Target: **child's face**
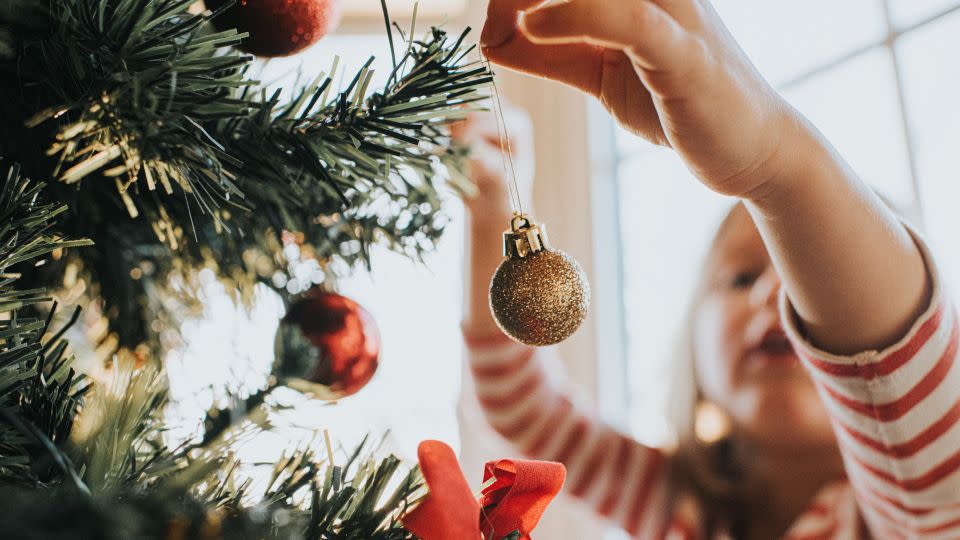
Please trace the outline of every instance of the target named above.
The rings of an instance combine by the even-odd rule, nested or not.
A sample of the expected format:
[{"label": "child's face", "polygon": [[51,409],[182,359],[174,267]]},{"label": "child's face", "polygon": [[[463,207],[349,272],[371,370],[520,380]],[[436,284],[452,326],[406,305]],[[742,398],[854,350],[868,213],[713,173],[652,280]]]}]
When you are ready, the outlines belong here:
[{"label": "child's face", "polygon": [[704,397],[728,413],[736,430],[762,444],[784,444],[792,446],[799,444],[835,444],[828,418],[812,384],[783,332],[777,306],[778,293],[781,283],[759,234],[746,209],[741,205],[734,209],[721,232],[705,270],[709,280],[706,295],[696,314],[694,328],[694,345],[698,383]]}]

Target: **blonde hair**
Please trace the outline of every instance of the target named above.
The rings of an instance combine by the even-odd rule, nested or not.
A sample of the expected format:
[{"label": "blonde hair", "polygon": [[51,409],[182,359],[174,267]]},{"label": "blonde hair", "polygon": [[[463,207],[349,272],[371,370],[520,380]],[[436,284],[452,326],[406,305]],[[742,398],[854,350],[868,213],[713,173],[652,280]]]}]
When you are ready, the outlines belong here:
[{"label": "blonde hair", "polygon": [[[703,525],[708,532],[719,527],[729,527],[737,521],[737,514],[750,489],[738,475],[738,464],[732,460],[729,438],[705,440],[697,436],[697,419],[703,400],[696,371],[694,339],[693,335],[697,313],[710,288],[710,275],[703,271],[690,299],[675,342],[670,387],[669,423],[673,430],[675,445],[672,472],[678,490],[699,500],[705,515]],[[729,226],[735,213],[742,203],[736,203],[726,212],[708,246],[701,267],[706,269],[715,255],[718,242]]]}]

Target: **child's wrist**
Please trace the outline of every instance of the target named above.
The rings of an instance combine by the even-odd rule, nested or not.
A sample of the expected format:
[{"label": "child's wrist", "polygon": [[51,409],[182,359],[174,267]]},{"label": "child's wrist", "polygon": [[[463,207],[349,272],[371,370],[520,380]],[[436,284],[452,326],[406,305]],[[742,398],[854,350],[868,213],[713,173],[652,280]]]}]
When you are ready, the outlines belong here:
[{"label": "child's wrist", "polygon": [[802,116],[797,115],[792,125],[787,131],[777,157],[772,160],[754,188],[740,198],[761,208],[766,207],[770,209],[790,206],[800,198],[819,190],[827,190],[835,186],[836,179],[844,177],[843,170],[845,166],[829,144],[817,130]]},{"label": "child's wrist", "polygon": [[810,181],[813,177],[828,169],[837,167],[836,157],[822,136],[807,120],[797,113],[792,113],[785,119],[781,133],[781,140],[776,153],[757,172],[757,178],[751,183],[753,187],[739,197],[754,204],[760,204],[784,197],[792,197],[796,195],[796,190],[805,188],[816,189],[816,183]]}]

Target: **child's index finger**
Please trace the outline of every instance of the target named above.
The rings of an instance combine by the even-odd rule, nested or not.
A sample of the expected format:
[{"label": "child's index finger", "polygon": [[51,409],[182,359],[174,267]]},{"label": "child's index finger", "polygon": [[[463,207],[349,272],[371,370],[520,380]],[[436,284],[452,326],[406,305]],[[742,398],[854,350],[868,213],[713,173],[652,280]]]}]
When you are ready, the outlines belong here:
[{"label": "child's index finger", "polygon": [[557,81],[569,85],[593,96],[598,96],[601,89],[604,49],[588,44],[537,45],[518,32],[504,44],[497,47],[483,47],[484,55],[492,62],[510,69],[532,75]]},{"label": "child's index finger", "polygon": [[601,89],[604,50],[600,47],[583,43],[548,45],[534,44],[519,28],[521,14],[537,8],[566,3],[567,0],[490,0],[488,7],[488,16],[481,35],[481,47],[485,56],[495,63],[517,71],[562,82],[597,97]]},{"label": "child's index finger", "polygon": [[563,2],[538,7],[527,11],[520,25],[520,31],[534,43],[545,44],[591,43],[599,46],[621,49],[637,58],[643,66],[651,69],[667,67],[676,60],[686,43],[684,31],[669,14],[657,4],[646,0],[617,0],[613,2],[594,0],[582,0],[574,2]]},{"label": "child's index finger", "polygon": [[480,38],[481,46],[486,47],[497,47],[503,45],[518,31],[517,27],[519,14],[524,11],[544,3],[544,0],[489,0],[486,22]]}]

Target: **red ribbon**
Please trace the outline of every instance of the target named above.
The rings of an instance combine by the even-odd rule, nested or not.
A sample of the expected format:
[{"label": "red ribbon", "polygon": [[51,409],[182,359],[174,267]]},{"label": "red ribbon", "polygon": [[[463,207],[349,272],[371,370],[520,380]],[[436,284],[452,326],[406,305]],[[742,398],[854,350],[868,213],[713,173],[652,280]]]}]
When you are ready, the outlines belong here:
[{"label": "red ribbon", "polygon": [[402,517],[405,528],[423,540],[499,540],[519,530],[521,540],[530,540],[530,532],[534,529],[548,505],[562,487],[565,476],[565,467],[559,463],[518,460],[502,460],[486,463],[483,483],[488,485],[483,490],[479,502],[474,498],[451,448],[440,441],[423,441],[418,448],[418,460],[430,493],[422,503]]}]

